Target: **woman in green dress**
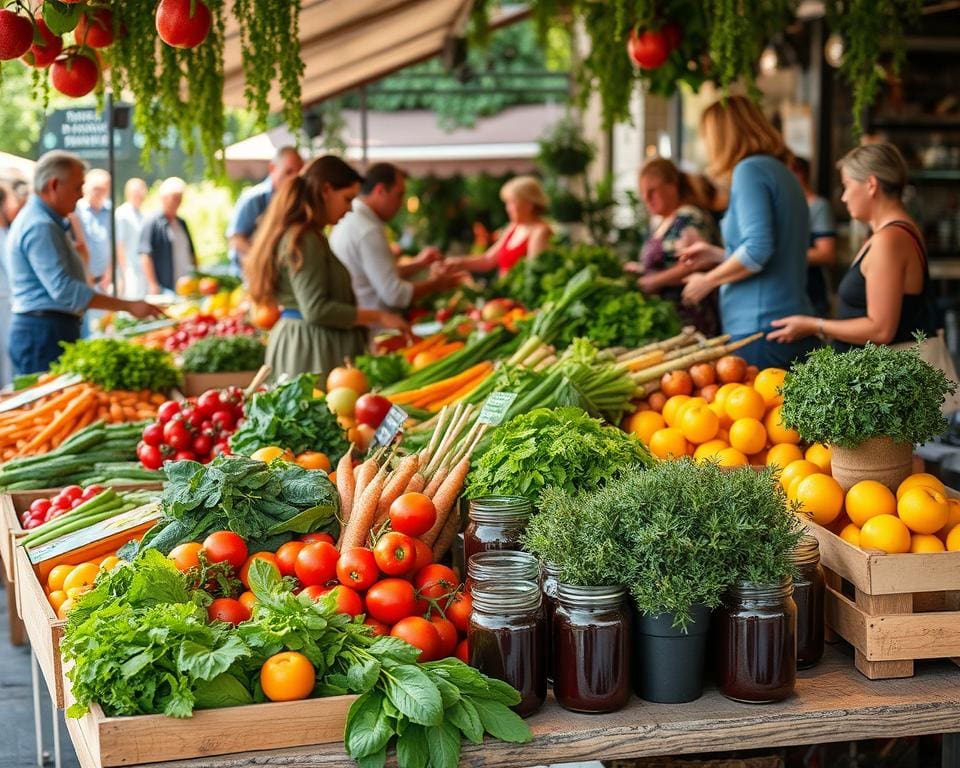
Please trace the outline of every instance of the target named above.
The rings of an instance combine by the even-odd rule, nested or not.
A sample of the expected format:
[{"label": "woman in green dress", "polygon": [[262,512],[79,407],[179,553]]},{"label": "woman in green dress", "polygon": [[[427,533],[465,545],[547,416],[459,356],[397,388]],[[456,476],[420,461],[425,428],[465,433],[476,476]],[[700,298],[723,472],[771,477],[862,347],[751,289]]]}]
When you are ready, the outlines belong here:
[{"label": "woman in green dress", "polygon": [[257,304],[272,304],[282,307],[281,318],[270,334],[266,357],[275,377],[310,372],[319,373],[325,378],[331,369],[366,351],[369,326],[393,328],[408,332],[410,328],[402,318],[391,313],[358,308],[349,273],[330,251],[324,228],[335,224],[351,207],[352,200],[358,193],[362,177],[351,167],[335,156],[324,156],[313,161],[297,176],[289,180],[277,191],[265,213],[245,262],[245,272],[251,296]]}]

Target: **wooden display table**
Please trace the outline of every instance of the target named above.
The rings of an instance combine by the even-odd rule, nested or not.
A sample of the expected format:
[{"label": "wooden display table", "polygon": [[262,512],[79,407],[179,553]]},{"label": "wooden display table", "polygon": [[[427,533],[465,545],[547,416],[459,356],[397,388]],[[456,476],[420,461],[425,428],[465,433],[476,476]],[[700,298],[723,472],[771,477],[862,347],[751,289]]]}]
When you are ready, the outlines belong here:
[{"label": "wooden display table", "polygon": [[[918,663],[914,678],[877,681],[867,680],[855,669],[850,651],[842,647],[828,647],[824,660],[815,669],[801,672],[795,697],[776,705],[748,705],[731,702],[711,689],[697,702],[680,705],[653,705],[634,698],[626,709],[613,714],[592,716],[568,713],[550,699],[538,715],[528,719],[536,738],[528,744],[515,745],[489,740],[482,745],[463,744],[461,766],[506,768],[599,759],[619,759],[778,747],[841,741],[960,732],[960,670],[945,662]],[[154,768],[252,768],[256,766],[354,766],[339,743],[321,746],[228,755],[150,765]],[[82,768],[95,768],[88,755],[80,754]],[[256,735],[247,733],[237,737],[252,741]],[[79,742],[75,728],[70,728],[72,741]]]}]

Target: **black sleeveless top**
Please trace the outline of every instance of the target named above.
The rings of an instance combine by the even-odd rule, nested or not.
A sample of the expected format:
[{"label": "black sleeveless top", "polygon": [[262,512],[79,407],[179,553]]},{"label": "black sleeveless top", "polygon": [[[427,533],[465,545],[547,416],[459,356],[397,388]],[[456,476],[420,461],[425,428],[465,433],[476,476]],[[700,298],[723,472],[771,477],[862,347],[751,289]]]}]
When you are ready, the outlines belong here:
[{"label": "black sleeveless top", "polygon": [[[923,331],[928,338],[936,335],[937,331],[933,298],[930,288],[930,280],[925,247],[917,234],[909,223],[902,221],[892,221],[882,227],[895,226],[908,234],[914,242],[923,267],[923,287],[920,294],[903,294],[899,324],[891,344],[912,342],[914,332],[918,330]],[[861,255],[851,266],[838,286],[838,319],[864,318],[867,314],[866,280],[861,270],[861,264],[870,247],[868,242],[867,247]],[[834,340],[833,346],[841,352],[859,345],[853,345]]]}]

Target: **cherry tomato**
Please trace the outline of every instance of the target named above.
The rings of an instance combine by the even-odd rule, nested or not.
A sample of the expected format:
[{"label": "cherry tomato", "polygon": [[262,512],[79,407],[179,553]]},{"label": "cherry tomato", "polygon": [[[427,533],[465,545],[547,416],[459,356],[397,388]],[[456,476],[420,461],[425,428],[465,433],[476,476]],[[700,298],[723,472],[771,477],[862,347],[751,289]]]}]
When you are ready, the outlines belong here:
[{"label": "cherry tomato", "polygon": [[445,615],[454,625],[460,633],[466,634],[469,629],[470,615],[472,610],[472,599],[469,594],[461,593],[454,597],[450,604],[445,611]]},{"label": "cherry tomato", "polygon": [[433,563],[433,551],[430,546],[420,539],[414,539],[415,551],[415,562],[413,572],[417,573],[425,567]]},{"label": "cherry tomato", "polygon": [[456,574],[451,568],[438,564],[431,564],[417,571],[413,583],[421,596],[430,599],[439,599],[453,592],[459,585],[459,580]]},{"label": "cherry tomato", "polygon": [[189,449],[192,443],[192,437],[183,421],[175,419],[166,423],[164,427],[164,442],[173,448],[178,451]]},{"label": "cherry tomato", "polygon": [[417,606],[415,591],[411,583],[402,579],[394,578],[388,578],[377,583],[368,590],[365,597],[367,612],[372,617],[389,625],[393,625],[402,619],[414,615]]},{"label": "cherry tomato", "polygon": [[182,410],[182,414],[184,423],[190,431],[198,431],[202,428],[202,424],[205,417],[203,413],[194,406],[190,405]]},{"label": "cherry tomato", "polygon": [[197,408],[206,418],[210,418],[215,413],[223,408],[223,403],[218,390],[209,390],[201,394],[197,401]]},{"label": "cherry tomato", "polygon": [[63,497],[68,500],[71,501],[82,498],[83,490],[79,485],[74,485],[65,486],[60,492]]},{"label": "cherry tomato", "polygon": [[315,602],[319,601],[319,600],[330,592],[330,588],[319,585],[312,585],[302,589],[298,594],[305,595]]},{"label": "cherry tomato", "polygon": [[349,587],[341,585],[337,585],[332,588],[332,593],[335,598],[336,611],[354,617],[364,613],[364,606],[363,601],[357,592]]},{"label": "cherry tomato", "polygon": [[332,545],[335,544],[335,540],[331,534],[324,532],[310,532],[300,536],[299,540],[306,543],[321,542],[326,542]]},{"label": "cherry tomato", "polygon": [[439,615],[433,615],[429,620],[433,625],[437,631],[440,642],[440,648],[438,658],[446,658],[454,655],[458,643],[459,635],[456,627],[451,621]]},{"label": "cherry tomato", "polygon": [[43,516],[48,511],[52,504],[51,500],[47,498],[38,498],[31,503],[29,507],[29,511],[34,517]]},{"label": "cherry tomato", "polygon": [[276,558],[274,554],[269,552],[257,552],[250,556],[243,565],[239,573],[239,577],[243,585],[248,589],[250,589],[249,579],[248,581],[250,567],[253,561],[258,559],[263,560],[271,564],[276,570],[278,577],[281,576]]},{"label": "cherry tomato", "polygon": [[217,598],[207,608],[209,622],[217,621],[221,621],[229,623],[235,626],[249,619],[251,615],[250,611],[243,603],[238,600],[230,598]]},{"label": "cherry tomato", "polygon": [[304,586],[319,585],[324,585],[336,578],[336,567],[339,553],[333,545],[327,542],[316,542],[308,544],[298,553],[295,563],[295,572],[298,578]]},{"label": "cherry tomato", "polygon": [[222,454],[230,455],[230,448],[229,443],[225,440],[219,441],[214,445],[212,452],[213,456],[218,456]]},{"label": "cherry tomato", "polygon": [[373,550],[361,547],[353,547],[340,554],[336,569],[337,577],[342,584],[360,591],[365,591],[375,584],[380,577],[380,572],[377,566],[376,560]]},{"label": "cherry tomato", "polygon": [[211,421],[225,431],[231,431],[235,428],[237,420],[231,411],[225,410],[220,410],[211,415]]},{"label": "cherry tomato", "polygon": [[192,449],[195,454],[202,457],[209,454],[213,447],[213,442],[210,437],[200,434],[193,438]]},{"label": "cherry tomato", "polygon": [[400,638],[421,651],[417,660],[421,662],[426,662],[440,658],[441,644],[441,639],[436,628],[430,621],[418,616],[411,616],[399,620],[390,631],[391,636]]},{"label": "cherry tomato", "polygon": [[159,448],[155,446],[140,442],[137,447],[136,454],[141,463],[146,469],[157,470],[161,468],[163,464],[163,456]]},{"label": "cherry tomato", "polygon": [[70,509],[74,509],[78,507],[84,503],[84,499],[80,498],[75,498],[70,503]]},{"label": "cherry tomato", "polygon": [[371,628],[374,636],[386,636],[390,634],[391,627],[388,625],[370,616],[367,616],[363,623]]},{"label": "cherry tomato", "polygon": [[207,536],[202,545],[208,560],[214,563],[227,561],[236,572],[244,566],[248,555],[248,551],[246,543],[242,537],[231,531],[224,530],[214,532]]},{"label": "cherry tomato", "polygon": [[392,576],[397,576],[409,573],[414,567],[416,563],[416,550],[413,540],[405,534],[396,532],[389,532],[380,538],[374,549],[376,564],[383,573]]},{"label": "cherry tomato", "polygon": [[299,553],[305,546],[304,542],[298,541],[290,541],[279,547],[276,553],[276,558],[280,571],[283,576],[296,576],[295,569],[295,562]]},{"label": "cherry tomato", "polygon": [[463,638],[456,647],[455,656],[465,664],[470,664],[470,656],[469,643],[467,638]]},{"label": "cherry tomato", "polygon": [[164,425],[161,423],[154,423],[145,427],[142,434],[142,438],[145,443],[152,446],[160,446],[164,441],[164,433],[163,435]]},{"label": "cherry tomato", "polygon": [[158,408],[157,415],[159,422],[164,425],[170,421],[176,414],[180,413],[181,408],[179,402],[175,401],[167,401]]},{"label": "cherry tomato", "polygon": [[405,493],[397,498],[390,506],[389,513],[392,529],[412,537],[418,537],[430,530],[436,521],[436,509],[431,499],[421,493]]},{"label": "cherry tomato", "polygon": [[95,497],[100,494],[103,490],[101,486],[97,485],[92,485],[85,488],[81,497],[82,501],[87,501]]},{"label": "cherry tomato", "polygon": [[257,601],[255,595],[249,590],[240,594],[238,598],[239,602],[252,614],[255,605]]},{"label": "cherry tomato", "polygon": [[198,457],[192,450],[178,450],[174,455],[173,460],[178,461],[196,461]]},{"label": "cherry tomato", "polygon": [[177,546],[170,552],[168,556],[174,563],[178,570],[185,572],[192,568],[199,567],[199,553],[202,548],[201,544],[194,542],[187,542]]}]

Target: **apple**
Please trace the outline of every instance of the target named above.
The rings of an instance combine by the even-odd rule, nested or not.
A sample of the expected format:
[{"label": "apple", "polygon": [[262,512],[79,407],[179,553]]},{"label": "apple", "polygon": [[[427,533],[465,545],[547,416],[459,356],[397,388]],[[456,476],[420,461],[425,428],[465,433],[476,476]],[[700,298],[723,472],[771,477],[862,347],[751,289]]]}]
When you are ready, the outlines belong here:
[{"label": "apple", "polygon": [[483,321],[493,321],[501,319],[513,306],[513,302],[508,299],[492,299],[485,304],[481,313]]},{"label": "apple", "polygon": [[339,387],[329,391],[326,396],[327,405],[330,410],[339,417],[348,417],[353,416],[355,405],[358,399],[358,395],[355,390],[344,387]]},{"label": "apple", "polygon": [[392,407],[392,402],[382,395],[367,393],[358,398],[355,404],[355,416],[358,424],[366,424],[374,428],[378,427]]},{"label": "apple", "polygon": [[199,292],[203,295],[208,296],[215,295],[219,290],[219,283],[215,278],[205,277],[200,279],[198,284]]}]

